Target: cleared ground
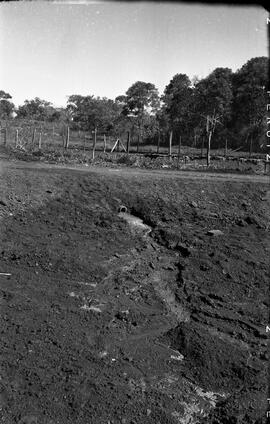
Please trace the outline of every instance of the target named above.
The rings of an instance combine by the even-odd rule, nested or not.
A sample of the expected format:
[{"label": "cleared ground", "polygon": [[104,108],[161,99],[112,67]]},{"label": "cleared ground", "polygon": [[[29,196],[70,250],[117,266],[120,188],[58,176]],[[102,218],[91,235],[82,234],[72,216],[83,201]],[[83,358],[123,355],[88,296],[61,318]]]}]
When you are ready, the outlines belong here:
[{"label": "cleared ground", "polygon": [[[75,424],[242,423],[263,423],[266,417],[267,375],[268,356],[266,326],[268,322],[269,264],[269,181],[266,177],[235,175],[84,167],[75,169],[3,160],[0,164],[0,206],[1,228],[0,265],[1,313],[1,419],[4,424]],[[117,214],[121,205],[150,227],[151,233],[127,221]],[[209,230],[220,230],[222,234],[212,235]]]}]

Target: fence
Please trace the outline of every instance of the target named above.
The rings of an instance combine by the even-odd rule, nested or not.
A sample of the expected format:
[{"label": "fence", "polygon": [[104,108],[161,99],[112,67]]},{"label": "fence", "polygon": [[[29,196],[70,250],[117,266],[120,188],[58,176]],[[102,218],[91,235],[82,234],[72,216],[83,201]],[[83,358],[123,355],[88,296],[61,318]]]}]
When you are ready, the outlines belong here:
[{"label": "fence", "polygon": [[[195,143],[197,147],[184,145],[180,136],[177,145],[172,146],[172,131],[165,140],[159,135],[156,140],[156,144],[149,145],[139,144],[137,139],[132,138],[130,132],[126,132],[122,137],[116,137],[106,134],[98,134],[96,130],[92,132],[71,129],[69,125],[63,124],[58,125],[54,124],[35,122],[31,123],[27,122],[17,123],[13,121],[12,124],[6,122],[5,126],[0,128],[0,145],[8,146],[26,151],[64,149],[62,150],[75,149],[85,152],[90,152],[94,160],[96,152],[112,153],[114,152],[130,154],[137,154],[157,156],[166,156],[172,159],[177,157],[178,163],[182,158],[185,162],[187,158],[192,157],[196,159],[206,159],[206,148],[204,148],[204,140],[202,139],[200,144],[197,138]],[[229,151],[227,139],[224,143],[224,149],[219,149],[212,152],[212,157],[218,158],[231,159],[236,157],[240,160],[246,157],[250,158],[265,159],[265,154],[255,154],[251,151],[243,153],[238,152],[239,148],[233,151]],[[269,163],[268,155],[265,161],[265,170]]]}]

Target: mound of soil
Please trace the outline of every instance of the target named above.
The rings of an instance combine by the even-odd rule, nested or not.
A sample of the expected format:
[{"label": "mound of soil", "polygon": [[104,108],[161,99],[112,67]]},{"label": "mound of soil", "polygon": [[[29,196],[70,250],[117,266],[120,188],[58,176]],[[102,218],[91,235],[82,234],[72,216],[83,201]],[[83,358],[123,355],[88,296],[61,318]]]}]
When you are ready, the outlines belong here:
[{"label": "mound of soil", "polygon": [[184,355],[185,365],[185,370],[188,377],[195,381],[202,387],[207,390],[222,392],[230,392],[237,390],[245,385],[251,385],[254,381],[254,377],[259,371],[263,371],[258,363],[255,369],[248,366],[249,352],[237,345],[230,345],[230,349],[228,349],[228,343],[217,336],[215,336],[208,331],[200,324],[192,323],[183,323],[165,334],[161,340],[164,342],[168,342],[171,347],[177,350]]}]

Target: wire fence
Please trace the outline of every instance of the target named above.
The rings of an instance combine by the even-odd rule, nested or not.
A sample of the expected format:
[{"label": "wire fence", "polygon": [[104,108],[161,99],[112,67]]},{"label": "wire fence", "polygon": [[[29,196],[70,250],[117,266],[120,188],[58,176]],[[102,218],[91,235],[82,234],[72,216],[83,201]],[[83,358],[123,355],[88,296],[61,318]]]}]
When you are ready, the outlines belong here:
[{"label": "wire fence", "polygon": [[[46,123],[22,121],[3,122],[0,131],[0,145],[13,148],[27,152],[60,150],[65,151],[73,149],[87,153],[94,159],[96,153],[117,153],[134,154],[166,157],[185,161],[189,159],[206,159],[207,152],[202,139],[202,143],[197,143],[200,147],[182,145],[181,136],[178,145],[172,145],[172,140],[171,135],[161,143],[158,136],[154,144],[138,143],[138,138],[132,139],[130,133],[127,132],[119,138],[112,135],[95,131],[84,131],[75,129],[64,123]],[[211,155],[212,159],[222,160],[253,161],[264,161],[265,170],[269,166],[270,156],[264,153],[244,152],[239,149],[232,150],[228,148],[227,139],[224,144],[224,149],[211,150]]]}]

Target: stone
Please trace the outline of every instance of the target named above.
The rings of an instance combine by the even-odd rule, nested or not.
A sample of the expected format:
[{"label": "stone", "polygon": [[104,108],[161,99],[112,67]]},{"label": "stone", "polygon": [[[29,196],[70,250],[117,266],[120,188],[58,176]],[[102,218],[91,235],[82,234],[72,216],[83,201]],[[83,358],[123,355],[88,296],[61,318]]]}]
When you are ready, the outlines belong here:
[{"label": "stone", "polygon": [[215,230],[215,229],[213,230],[209,230],[207,233],[207,235],[214,236],[220,236],[225,234],[220,230]]}]

